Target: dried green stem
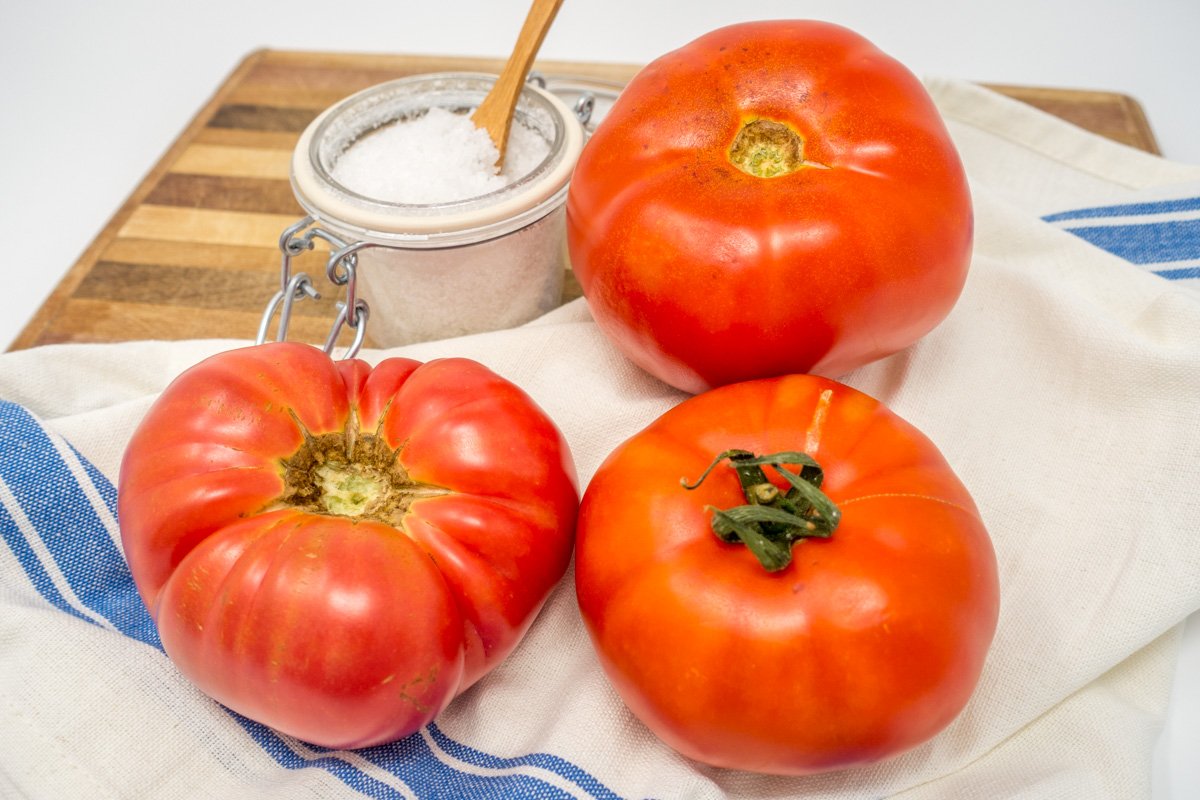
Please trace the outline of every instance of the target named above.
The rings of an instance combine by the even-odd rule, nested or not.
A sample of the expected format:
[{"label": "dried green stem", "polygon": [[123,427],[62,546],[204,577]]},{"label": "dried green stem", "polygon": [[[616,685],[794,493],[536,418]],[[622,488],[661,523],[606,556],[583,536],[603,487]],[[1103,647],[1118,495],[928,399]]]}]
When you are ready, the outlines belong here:
[{"label": "dried green stem", "polygon": [[[725,542],[741,542],[751,550],[765,569],[772,572],[783,569],[791,563],[793,543],[804,538],[829,538],[837,526],[842,515],[835,503],[821,490],[824,474],[819,464],[805,453],[791,451],[761,456],[742,450],[728,450],[718,455],[694,484],[681,479],[682,486],[690,491],[698,488],[721,462],[728,460],[738,477],[746,503],[726,509],[708,508],[712,513],[712,527],[715,534]],[[781,491],[769,478],[764,469],[767,465],[789,485],[787,491]],[[786,466],[800,467],[797,473]]]}]

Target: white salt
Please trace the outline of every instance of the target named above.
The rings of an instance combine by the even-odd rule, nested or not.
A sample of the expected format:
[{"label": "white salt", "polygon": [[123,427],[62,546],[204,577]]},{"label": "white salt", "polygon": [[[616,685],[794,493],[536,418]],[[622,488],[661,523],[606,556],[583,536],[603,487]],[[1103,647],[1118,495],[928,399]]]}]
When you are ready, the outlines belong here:
[{"label": "white salt", "polygon": [[366,135],[354,143],[339,157],[331,173],[335,180],[358,194],[382,201],[411,204],[436,204],[478,197],[504,187],[526,175],[539,165],[549,151],[549,145],[541,136],[514,120],[511,126],[503,170],[499,175],[494,172],[498,151],[485,131],[475,127],[468,114],[458,114],[435,106],[419,117],[394,122]]}]

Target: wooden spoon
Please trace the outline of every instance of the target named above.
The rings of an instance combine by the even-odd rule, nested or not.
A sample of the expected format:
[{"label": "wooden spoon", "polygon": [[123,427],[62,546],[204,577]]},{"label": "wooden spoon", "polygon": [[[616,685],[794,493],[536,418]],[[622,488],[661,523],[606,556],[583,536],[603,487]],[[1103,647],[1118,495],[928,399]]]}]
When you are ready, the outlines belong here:
[{"label": "wooden spoon", "polygon": [[530,68],[546,34],[552,23],[563,0],[533,0],[531,6],[512,53],[492,88],[472,115],[472,120],[477,128],[485,129],[499,152],[496,168],[498,173],[503,167],[510,127],[514,109]]}]

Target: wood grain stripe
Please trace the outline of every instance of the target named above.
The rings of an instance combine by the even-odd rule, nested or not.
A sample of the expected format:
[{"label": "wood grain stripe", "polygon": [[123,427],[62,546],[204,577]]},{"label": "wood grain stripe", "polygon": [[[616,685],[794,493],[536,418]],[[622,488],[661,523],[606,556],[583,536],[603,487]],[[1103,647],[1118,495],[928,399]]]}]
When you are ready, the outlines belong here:
[{"label": "wood grain stripe", "polygon": [[[273,106],[282,108],[305,109],[315,115],[353,93],[357,87],[344,85],[327,88],[315,89],[309,86],[293,84],[243,84],[235,89],[228,98],[230,102],[244,105]],[[364,84],[362,88],[374,84]]]},{"label": "wood grain stripe", "polygon": [[298,63],[284,55],[280,60],[269,54],[255,65],[238,88],[259,87],[277,92],[284,89],[305,90],[315,93],[328,92],[352,92],[366,87],[411,74],[450,71],[475,71],[497,73],[504,61],[486,59],[479,61],[435,57],[412,59],[403,57],[399,59],[346,61],[338,58],[333,59]]},{"label": "wood grain stripe", "polygon": [[[278,288],[277,278],[267,273],[245,273],[190,267],[175,267],[99,261],[74,293],[74,297],[84,299],[169,306],[190,311],[197,309],[222,309],[262,312]],[[293,315],[327,317],[331,322],[336,312],[335,301],[330,294],[317,300],[305,300],[294,305]]]},{"label": "wood grain stripe", "polygon": [[130,216],[118,233],[118,237],[148,239],[176,242],[220,243],[225,245],[260,246],[277,243],[282,232],[296,221],[296,216],[148,205],[140,205]]},{"label": "wood grain stripe", "polygon": [[203,128],[197,132],[194,143],[232,147],[270,150],[293,151],[300,134],[291,132],[260,131],[219,128]]},{"label": "wood grain stripe", "polygon": [[[40,337],[40,344],[73,342],[126,341],[154,339],[169,340],[224,338],[254,340],[262,314],[258,311],[243,311],[224,309],[191,309],[184,315],[177,307],[131,302],[119,302],[72,297],[66,302],[64,312],[52,320]],[[320,317],[298,316],[293,319],[288,339],[322,345],[329,331],[330,321]]]},{"label": "wood grain stripe", "polygon": [[147,197],[146,204],[201,208],[221,210],[289,214],[298,218],[305,215],[296,201],[289,182],[275,179],[168,173]]},{"label": "wood grain stripe", "polygon": [[[239,246],[210,243],[186,243],[136,238],[116,238],[101,254],[101,260],[135,264],[174,266],[190,266],[213,269],[261,271],[276,275],[280,267],[281,253],[276,246]],[[311,272],[315,268],[303,267]]]},{"label": "wood grain stripe", "polygon": [[200,144],[193,144],[185,149],[169,168],[171,172],[194,174],[288,180],[292,150],[267,150],[259,148]]},{"label": "wood grain stripe", "polygon": [[304,130],[317,115],[319,111],[309,108],[293,108],[240,103],[223,105],[217,111],[209,122],[207,127],[232,129],[299,133]]}]

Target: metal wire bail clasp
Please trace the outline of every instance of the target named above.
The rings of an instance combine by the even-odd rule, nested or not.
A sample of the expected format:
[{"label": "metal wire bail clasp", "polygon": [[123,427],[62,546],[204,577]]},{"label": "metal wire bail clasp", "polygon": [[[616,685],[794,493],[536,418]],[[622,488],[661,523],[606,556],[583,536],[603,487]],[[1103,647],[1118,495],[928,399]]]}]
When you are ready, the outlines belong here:
[{"label": "metal wire bail clasp", "polygon": [[343,244],[330,255],[326,267],[326,276],[333,284],[346,287],[344,301],[337,303],[338,312],[324,346],[325,353],[331,354],[343,326],[348,325],[354,332],[352,343],[343,358],[352,358],[361,348],[364,340],[366,325],[369,315],[369,307],[366,301],[357,296],[357,281],[358,251],[374,246],[367,242],[359,241],[349,244]]},{"label": "metal wire bail clasp", "polygon": [[257,345],[266,342],[272,318],[279,311],[279,322],[275,341],[285,341],[295,302],[307,298],[318,299],[320,295],[308,274],[303,272],[291,273],[291,263],[293,258],[313,249],[315,239],[319,238],[329,243],[334,248],[326,264],[326,278],[336,286],[345,287],[345,299],[337,304],[338,312],[322,349],[331,356],[342,328],[348,324],[354,331],[354,337],[343,358],[352,358],[359,352],[364,341],[369,308],[366,302],[357,296],[357,252],[371,244],[363,242],[346,243],[338,237],[315,225],[312,216],[306,216],[284,230],[279,239],[281,253],[280,288],[268,302],[261,319],[256,339]]},{"label": "metal wire bail clasp", "polygon": [[[594,112],[596,101],[595,93],[584,89],[580,93],[573,106],[572,111],[581,124],[587,129]],[[527,74],[526,83],[548,91],[548,82],[545,75],[537,71],[532,71]]]}]

